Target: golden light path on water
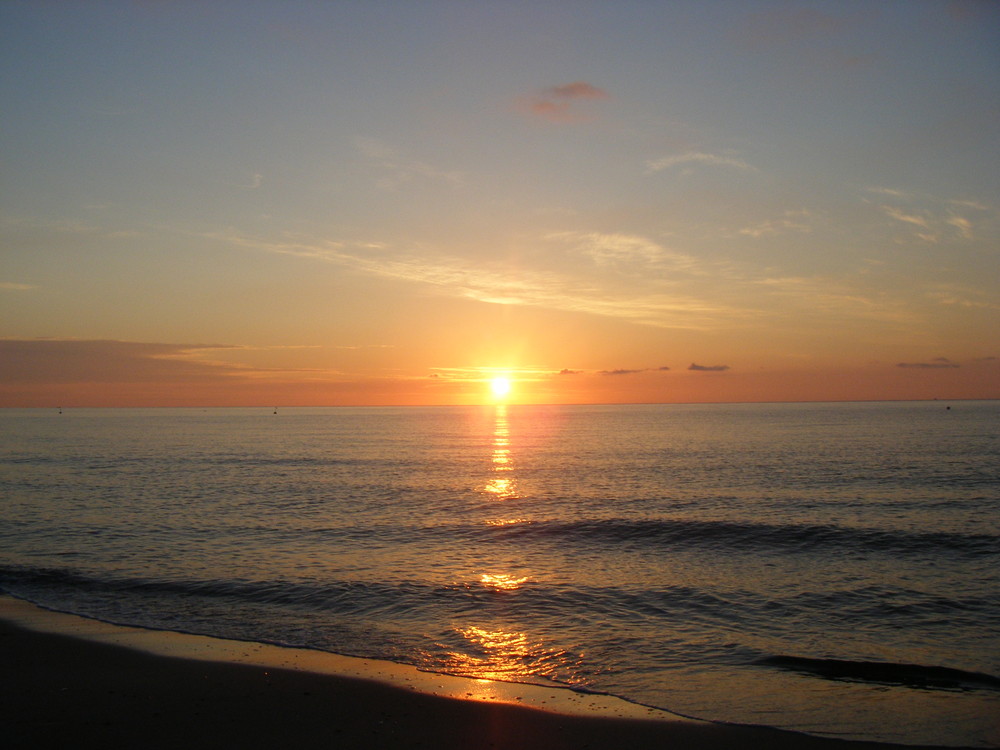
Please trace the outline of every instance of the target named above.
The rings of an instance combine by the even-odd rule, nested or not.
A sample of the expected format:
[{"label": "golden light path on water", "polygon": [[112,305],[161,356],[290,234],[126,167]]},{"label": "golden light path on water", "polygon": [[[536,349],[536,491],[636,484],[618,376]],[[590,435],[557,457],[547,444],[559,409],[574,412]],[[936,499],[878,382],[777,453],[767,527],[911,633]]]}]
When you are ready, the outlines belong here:
[{"label": "golden light path on water", "polygon": [[501,403],[496,405],[495,422],[492,449],[492,470],[484,489],[487,495],[499,500],[505,500],[517,497],[516,482],[510,444],[510,431],[507,408],[506,404]]},{"label": "golden light path on water", "polygon": [[459,631],[471,647],[481,655],[451,652],[449,668],[463,675],[488,680],[516,681],[531,677],[536,679],[541,676],[544,662],[565,656],[562,652],[546,649],[541,642],[533,642],[527,633],[470,626]]},{"label": "golden light path on water", "polygon": [[[546,663],[564,661],[566,654],[546,648],[543,643],[532,638],[528,633],[495,627],[470,625],[455,627],[466,643],[466,650],[449,652],[446,670],[486,680],[501,680],[512,681],[543,678]],[[488,477],[481,489],[482,495],[498,504],[498,510],[507,501],[518,497],[515,467],[512,452],[508,405],[499,402],[495,408],[491,460]],[[480,575],[479,584],[499,597],[508,596],[530,583],[530,576],[500,571],[487,571]],[[506,526],[524,522],[528,519],[502,516],[485,521],[490,526]],[[499,396],[497,381],[493,381],[493,392]]]}]

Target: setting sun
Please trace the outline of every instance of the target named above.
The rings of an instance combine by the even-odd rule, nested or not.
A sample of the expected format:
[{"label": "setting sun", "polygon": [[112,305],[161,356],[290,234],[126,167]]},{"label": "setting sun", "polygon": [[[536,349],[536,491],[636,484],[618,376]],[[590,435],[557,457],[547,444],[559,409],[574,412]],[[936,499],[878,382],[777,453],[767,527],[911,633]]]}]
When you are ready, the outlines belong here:
[{"label": "setting sun", "polygon": [[498,398],[502,398],[508,395],[511,389],[511,384],[509,379],[504,377],[498,377],[490,380],[491,393]]}]

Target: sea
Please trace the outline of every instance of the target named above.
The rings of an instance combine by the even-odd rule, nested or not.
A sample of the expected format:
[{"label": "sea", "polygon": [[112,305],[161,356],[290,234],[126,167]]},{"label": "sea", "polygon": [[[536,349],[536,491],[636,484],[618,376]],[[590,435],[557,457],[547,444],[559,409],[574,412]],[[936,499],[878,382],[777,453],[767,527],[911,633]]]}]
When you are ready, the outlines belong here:
[{"label": "sea", "polygon": [[595,692],[705,720],[777,727],[831,737],[970,747],[1000,746],[1000,401],[856,403],[309,408],[0,409],[0,591],[47,607],[121,624],[301,647],[414,665],[422,670]]}]

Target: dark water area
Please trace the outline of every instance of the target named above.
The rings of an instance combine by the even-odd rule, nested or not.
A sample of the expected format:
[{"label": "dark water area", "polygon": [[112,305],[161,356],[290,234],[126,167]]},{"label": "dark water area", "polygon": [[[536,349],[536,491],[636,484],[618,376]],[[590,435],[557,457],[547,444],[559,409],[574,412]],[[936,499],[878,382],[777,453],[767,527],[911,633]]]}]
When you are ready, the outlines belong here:
[{"label": "dark water area", "polygon": [[0,410],[0,589],[49,607],[126,624],[293,645],[408,663],[433,671],[605,692],[698,718],[765,725],[855,739],[988,747],[1000,742],[1000,402],[923,403],[282,409],[91,409]]}]

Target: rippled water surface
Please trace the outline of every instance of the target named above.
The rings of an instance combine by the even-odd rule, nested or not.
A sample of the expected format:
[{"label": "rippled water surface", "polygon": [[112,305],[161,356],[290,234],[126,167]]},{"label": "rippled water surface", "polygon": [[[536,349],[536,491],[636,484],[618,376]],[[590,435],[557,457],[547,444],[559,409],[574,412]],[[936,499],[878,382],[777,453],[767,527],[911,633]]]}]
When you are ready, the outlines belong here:
[{"label": "rippled water surface", "polygon": [[303,646],[410,663],[432,670],[600,690],[688,715],[867,739],[982,746],[1000,742],[1000,402],[671,406],[401,408],[150,410],[3,410],[0,418],[0,588],[43,605],[118,622]]}]

